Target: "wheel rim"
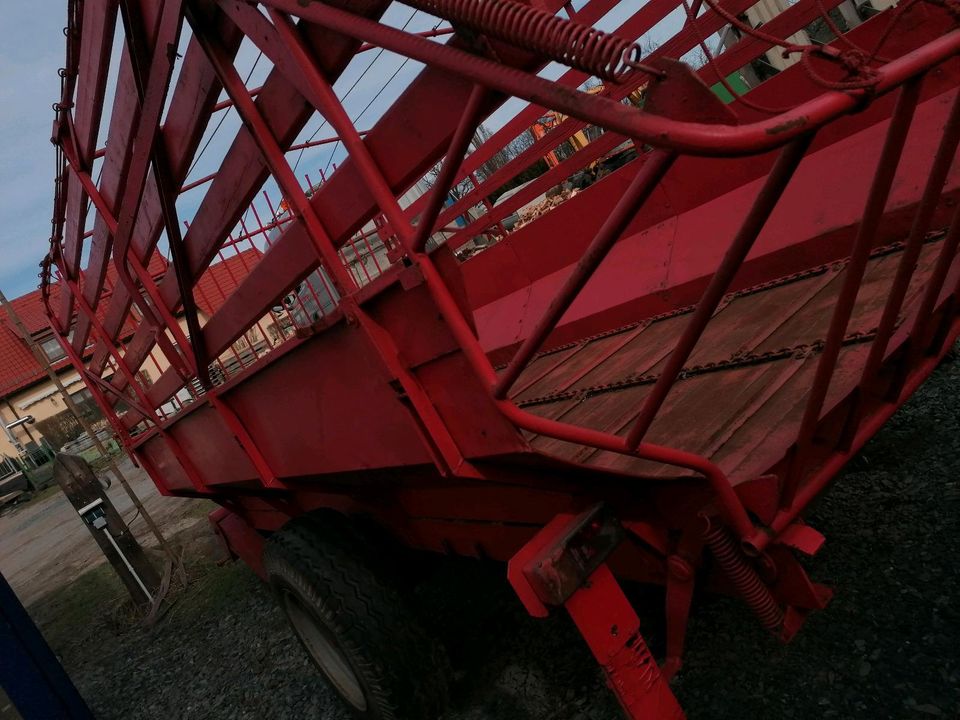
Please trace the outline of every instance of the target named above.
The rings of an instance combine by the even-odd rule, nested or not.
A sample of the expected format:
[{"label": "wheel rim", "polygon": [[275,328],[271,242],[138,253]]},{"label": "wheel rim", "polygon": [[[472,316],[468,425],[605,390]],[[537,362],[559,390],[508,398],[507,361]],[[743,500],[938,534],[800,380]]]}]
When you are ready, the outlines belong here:
[{"label": "wheel rim", "polygon": [[366,711],[367,703],[360,681],[342,652],[334,642],[329,633],[303,605],[298,597],[290,591],[283,592],[285,610],[296,633],[314,661],[334,687],[345,700],[359,711]]}]

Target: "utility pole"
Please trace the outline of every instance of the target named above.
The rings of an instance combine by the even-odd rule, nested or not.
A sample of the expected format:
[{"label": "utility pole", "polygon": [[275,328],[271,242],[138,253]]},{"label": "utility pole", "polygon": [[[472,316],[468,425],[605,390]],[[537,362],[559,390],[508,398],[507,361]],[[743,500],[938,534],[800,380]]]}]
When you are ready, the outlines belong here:
[{"label": "utility pole", "polygon": [[54,476],[65,495],[74,507],[118,576],[126,587],[133,601],[139,605],[154,605],[161,583],[161,579],[150,559],[139,544],[113,505],[89,464],[80,456],[58,453],[54,462]]},{"label": "utility pole", "polygon": [[[33,338],[5,295],[0,290],[0,303],[40,366],[45,370],[49,378],[55,385],[68,409],[75,417],[103,458],[107,460],[107,467],[127,494],[155,537],[161,549],[175,567],[180,567],[179,559],[167,542],[161,531],[138,497],[115,461],[75,402],[70,396],[45,354]],[[124,445],[118,442],[119,447]]]}]

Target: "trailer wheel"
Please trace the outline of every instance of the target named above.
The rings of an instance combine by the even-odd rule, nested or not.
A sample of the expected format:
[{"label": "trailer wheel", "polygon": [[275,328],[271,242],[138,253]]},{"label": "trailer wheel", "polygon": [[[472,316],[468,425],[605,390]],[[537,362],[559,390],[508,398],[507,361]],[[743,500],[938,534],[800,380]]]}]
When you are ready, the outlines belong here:
[{"label": "trailer wheel", "polygon": [[347,518],[330,514],[318,518],[306,517],[295,519],[268,540],[264,553],[264,564],[272,588],[299,641],[328,682],[356,717],[366,720],[431,720],[441,715],[447,703],[449,666],[444,649],[425,632],[390,576],[389,568],[379,566],[375,549]]}]

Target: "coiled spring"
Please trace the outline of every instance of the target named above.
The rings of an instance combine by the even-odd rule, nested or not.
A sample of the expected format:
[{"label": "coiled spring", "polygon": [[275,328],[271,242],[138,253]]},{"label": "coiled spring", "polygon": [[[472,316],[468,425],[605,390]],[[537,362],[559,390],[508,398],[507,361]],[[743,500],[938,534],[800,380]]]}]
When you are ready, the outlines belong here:
[{"label": "coiled spring", "polygon": [[403,0],[404,4],[445,19],[456,27],[466,28],[549,58],[568,66],[584,71],[604,80],[619,82],[637,67],[642,52],[636,43],[570,20],[564,20],[543,10],[508,0]]},{"label": "coiled spring", "polygon": [[781,626],[784,619],[783,611],[757,573],[750,565],[727,530],[723,526],[713,525],[707,532],[704,537],[718,563],[747,604],[758,617],[762,626],[775,633]]}]

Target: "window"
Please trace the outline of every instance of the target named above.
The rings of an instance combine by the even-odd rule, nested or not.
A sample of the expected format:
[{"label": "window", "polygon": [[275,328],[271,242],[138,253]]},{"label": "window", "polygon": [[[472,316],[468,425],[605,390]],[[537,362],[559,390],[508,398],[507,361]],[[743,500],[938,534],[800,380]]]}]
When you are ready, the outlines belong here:
[{"label": "window", "polygon": [[55,362],[66,356],[57,338],[55,337],[50,337],[50,338],[40,341],[40,345],[47,358],[51,362]]},{"label": "window", "polygon": [[[33,334],[33,339],[42,349],[49,362],[53,363],[61,360],[66,356],[56,336],[53,335],[48,331]],[[69,344],[73,342],[75,328],[71,328],[66,340]],[[92,339],[87,344],[85,350],[93,346]]]}]

